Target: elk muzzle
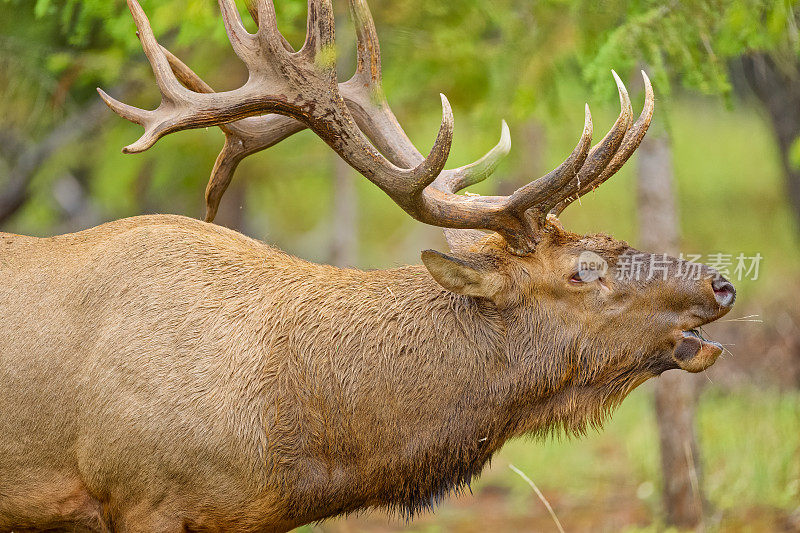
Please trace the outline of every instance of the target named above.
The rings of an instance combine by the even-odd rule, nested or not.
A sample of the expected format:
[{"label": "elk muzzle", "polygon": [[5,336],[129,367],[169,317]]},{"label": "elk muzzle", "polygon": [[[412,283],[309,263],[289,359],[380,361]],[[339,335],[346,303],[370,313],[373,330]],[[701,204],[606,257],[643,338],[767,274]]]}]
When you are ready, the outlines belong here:
[{"label": "elk muzzle", "polygon": [[723,351],[722,345],[717,342],[706,339],[698,329],[702,325],[719,319],[730,311],[736,299],[736,292],[733,284],[717,273],[713,278],[705,280],[710,286],[714,301],[708,303],[708,314],[709,318],[691,329],[683,331],[673,351],[673,357],[678,366],[684,370],[695,373],[709,368],[716,360]]}]

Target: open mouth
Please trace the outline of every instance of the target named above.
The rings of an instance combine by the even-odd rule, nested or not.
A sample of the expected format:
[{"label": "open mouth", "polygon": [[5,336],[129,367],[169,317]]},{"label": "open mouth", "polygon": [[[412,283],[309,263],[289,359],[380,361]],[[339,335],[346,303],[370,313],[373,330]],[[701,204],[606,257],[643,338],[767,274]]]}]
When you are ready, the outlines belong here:
[{"label": "open mouth", "polygon": [[673,352],[673,357],[677,363],[681,368],[690,372],[699,372],[706,369],[711,366],[722,352],[723,348],[719,343],[704,338],[699,329],[689,329],[681,332],[681,337],[678,341]]},{"label": "open mouth", "polygon": [[698,339],[702,342],[711,344],[717,347],[722,351],[722,345],[718,342],[707,339],[704,337],[699,329],[692,329],[682,332],[684,337],[693,337]]}]

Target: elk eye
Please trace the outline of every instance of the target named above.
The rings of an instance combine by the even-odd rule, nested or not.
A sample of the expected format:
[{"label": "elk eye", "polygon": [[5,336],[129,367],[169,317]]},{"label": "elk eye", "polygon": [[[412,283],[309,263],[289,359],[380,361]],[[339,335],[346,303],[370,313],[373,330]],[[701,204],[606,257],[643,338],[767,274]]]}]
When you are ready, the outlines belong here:
[{"label": "elk eye", "polygon": [[574,273],[570,279],[571,282],[576,283],[585,283],[584,276],[588,273],[584,270],[579,270],[575,274]]},{"label": "elk eye", "polygon": [[580,269],[570,278],[570,282],[575,283],[585,283],[597,280],[600,276],[598,272],[594,270],[588,269]]}]

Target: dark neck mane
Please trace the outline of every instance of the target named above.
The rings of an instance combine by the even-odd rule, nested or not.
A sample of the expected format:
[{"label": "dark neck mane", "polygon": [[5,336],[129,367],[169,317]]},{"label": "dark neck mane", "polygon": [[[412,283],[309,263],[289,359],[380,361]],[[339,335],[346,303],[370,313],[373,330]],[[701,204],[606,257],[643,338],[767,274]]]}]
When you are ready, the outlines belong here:
[{"label": "dark neck mane", "polygon": [[[407,517],[434,506],[449,493],[466,488],[510,437],[554,425],[567,414],[558,410],[561,400],[574,405],[572,397],[549,401],[547,397],[592,392],[554,389],[535,398],[537,388],[526,380],[541,380],[546,367],[530,370],[516,352],[532,348],[509,345],[509,323],[491,303],[452,294],[439,287],[421,266],[370,272],[344,270],[331,277],[328,267],[318,267],[319,279],[287,280],[280,285],[292,302],[277,319],[287,326],[272,328],[277,333],[292,331],[290,317],[313,315],[317,330],[289,336],[273,364],[281,368],[270,385],[266,412],[268,449],[264,460],[271,462],[270,446],[280,450],[282,461],[274,471],[286,489],[287,517],[314,514],[321,516],[355,511],[367,507],[387,507]],[[318,290],[322,279],[336,279],[336,291]],[[320,501],[331,502],[330,507],[319,509]]]}]

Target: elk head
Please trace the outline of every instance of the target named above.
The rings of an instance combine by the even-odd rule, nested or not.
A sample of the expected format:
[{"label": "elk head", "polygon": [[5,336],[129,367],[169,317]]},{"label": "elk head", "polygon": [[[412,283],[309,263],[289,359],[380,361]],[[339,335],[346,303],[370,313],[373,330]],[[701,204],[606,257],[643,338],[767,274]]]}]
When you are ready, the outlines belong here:
[{"label": "elk head", "polygon": [[[565,231],[552,217],[536,237],[538,242],[534,251],[523,256],[510,251],[503,237],[472,230],[447,230],[450,255],[427,249],[421,258],[436,281],[452,292],[492,300],[507,326],[510,358],[524,370],[513,384],[522,398],[535,409],[521,414],[522,433],[557,427],[580,432],[589,424],[600,424],[607,414],[636,386],[666,370],[679,368],[698,373],[713,364],[723,349],[720,344],[704,339],[697,328],[726,314],[734,303],[735,291],[732,285],[711,268],[660,254],[643,253],[605,234],[579,235]],[[548,423],[541,423],[541,400],[550,399]]]},{"label": "elk head", "polygon": [[[447,229],[452,254],[424,251],[421,258],[433,278],[448,291],[493,302],[508,328],[510,358],[527,361],[526,367],[547,366],[546,379],[528,383],[534,393],[592,385],[602,404],[608,407],[645,379],[674,367],[696,372],[710,366],[721,352],[720,345],[703,339],[697,328],[726,314],[736,298],[733,286],[712,269],[663,256],[639,253],[625,243],[603,235],[579,236],[562,229],[557,217],[568,205],[615,174],[638,147],[650,124],[654,108],[653,90],[644,72],[645,101],[643,111],[635,121],[625,86],[615,73],[622,111],[609,132],[592,147],[592,119],[587,105],[583,132],[573,152],[557,168],[506,196],[460,195],[461,190],[488,177],[510,148],[509,131],[503,122],[500,142],[480,160],[460,168],[444,170],[453,134],[453,117],[447,100],[442,94],[443,118],[435,144],[426,158],[410,142],[387,104],[381,88],[381,58],[375,28],[365,0],[349,0],[358,36],[356,73],[350,80],[338,84],[334,63],[319,60],[321,51],[335,42],[331,0],[308,0],[308,35],[302,48],[296,52],[277,30],[273,5],[270,0],[259,0],[248,7],[259,28],[254,35],[245,30],[233,0],[218,0],[233,49],[248,67],[250,78],[240,89],[216,94],[188,67],[158,43],[137,0],[128,0],[145,53],[152,64],[163,103],[152,112],[132,107],[98,91],[114,112],[146,128],[141,138],[123,150],[127,153],[144,151],[164,135],[184,129],[217,125],[227,134],[206,191],[207,221],[211,221],[240,160],[307,127],[314,131],[349,164],[385,192],[414,219]],[[658,262],[658,271],[632,272],[626,265],[634,261],[651,267]]]}]

